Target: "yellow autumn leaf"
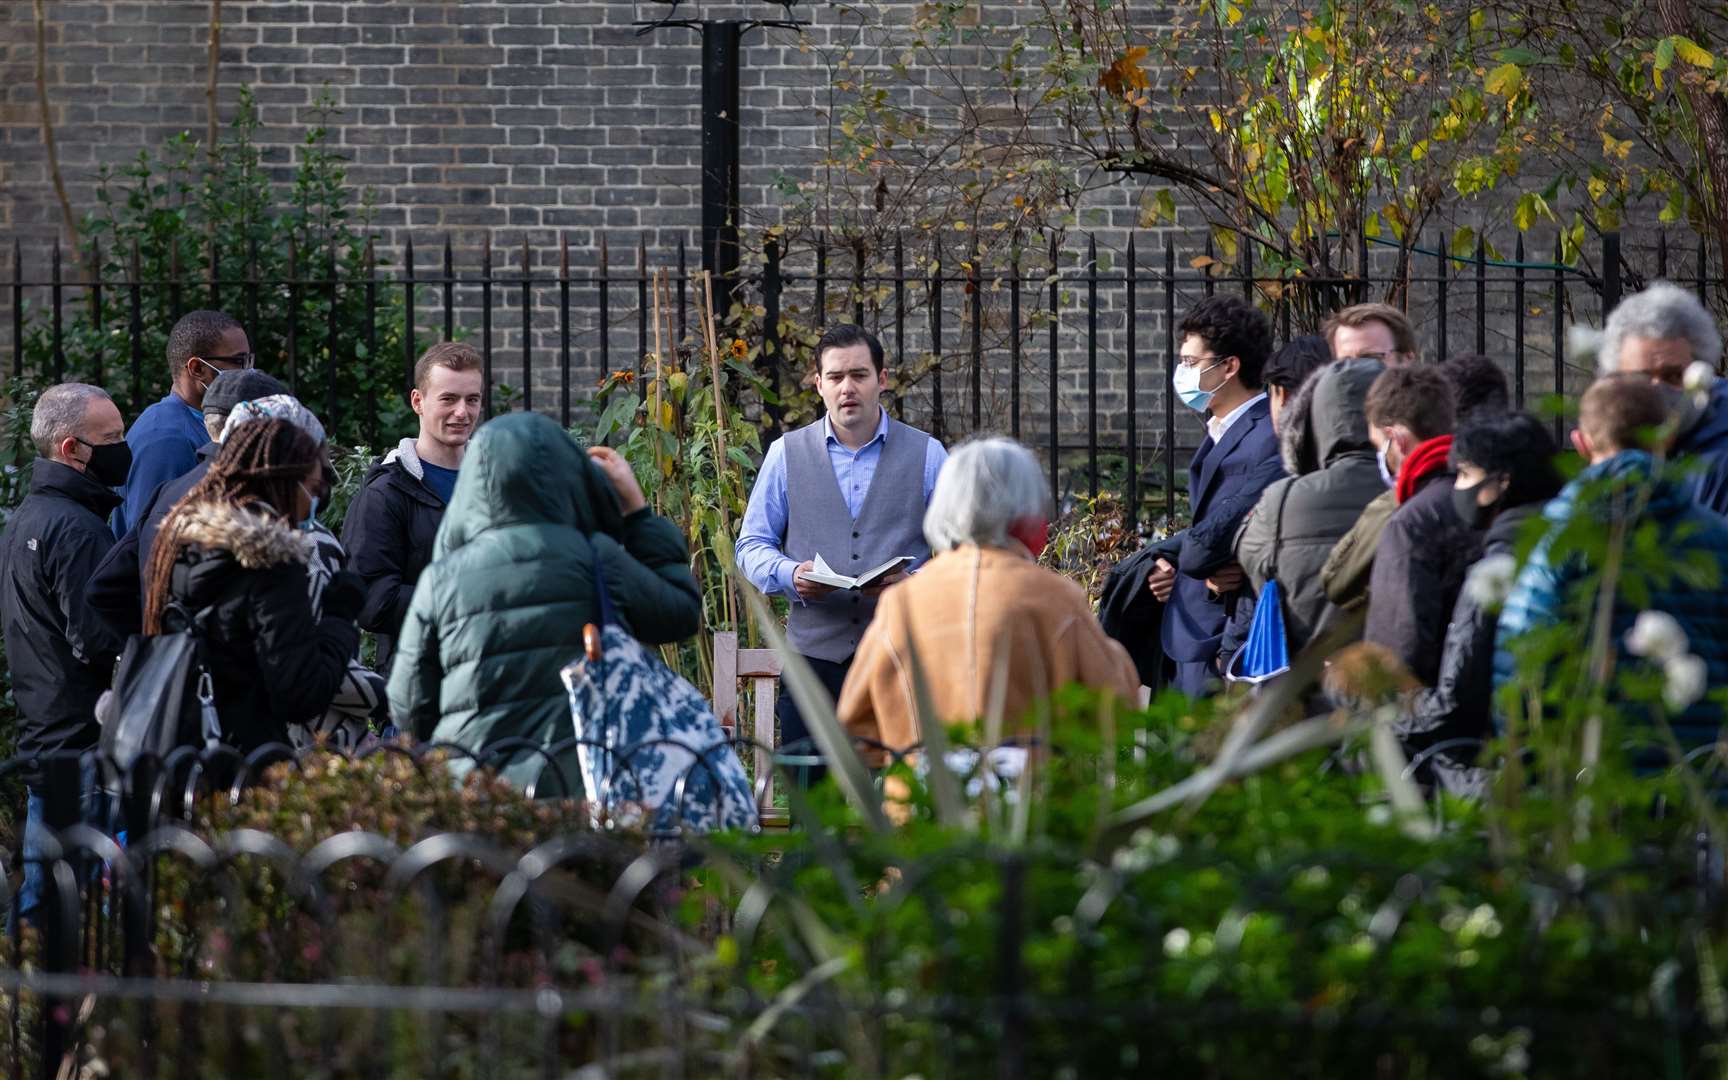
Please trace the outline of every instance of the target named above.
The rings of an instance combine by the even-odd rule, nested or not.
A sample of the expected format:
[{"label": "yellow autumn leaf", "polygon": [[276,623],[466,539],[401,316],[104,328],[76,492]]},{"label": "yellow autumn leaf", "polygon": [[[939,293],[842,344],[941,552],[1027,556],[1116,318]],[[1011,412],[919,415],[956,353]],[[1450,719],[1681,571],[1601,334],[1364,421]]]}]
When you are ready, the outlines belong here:
[{"label": "yellow autumn leaf", "polygon": [[1587,189],[1593,202],[1601,200],[1607,191],[1607,183],[1599,177],[1591,177],[1587,182]]},{"label": "yellow autumn leaf", "polygon": [[1226,11],[1226,26],[1234,26],[1242,20],[1244,14],[1242,9],[1238,6],[1234,4],[1228,4]]},{"label": "yellow autumn leaf", "polygon": [[1483,88],[1489,93],[1498,96],[1509,98],[1515,97],[1523,86],[1523,71],[1515,64],[1507,63],[1495,68],[1486,75]]},{"label": "yellow autumn leaf", "polygon": [[1715,65],[1715,58],[1710,52],[1689,39],[1677,35],[1673,40],[1675,53],[1681,59],[1695,66],[1707,69],[1713,69]]}]

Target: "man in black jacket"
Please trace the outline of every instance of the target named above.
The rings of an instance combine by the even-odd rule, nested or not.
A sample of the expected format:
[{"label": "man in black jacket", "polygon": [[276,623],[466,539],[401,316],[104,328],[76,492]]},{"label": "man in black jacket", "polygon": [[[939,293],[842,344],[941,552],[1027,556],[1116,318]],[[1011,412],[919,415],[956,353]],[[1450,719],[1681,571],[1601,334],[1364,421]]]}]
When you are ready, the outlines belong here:
[{"label": "man in black jacket", "polygon": [[1436,685],[1444,635],[1467,568],[1480,554],[1482,533],[1461,521],[1451,505],[1454,475],[1449,462],[1456,413],[1454,391],[1448,379],[1433,366],[1388,368],[1374,383],[1365,402],[1370,436],[1380,454],[1383,474],[1391,479],[1396,505],[1379,539],[1371,572],[1364,640],[1388,648],[1425,687]]},{"label": "man in black jacket", "polygon": [[45,874],[40,859],[42,832],[50,824],[58,830],[82,820],[97,824],[104,812],[91,769],[81,770],[64,759],[97,745],[99,729],[93,710],[110,682],[114,660],[123,642],[85,604],[85,588],[97,564],[115,541],[106,521],[121,499],[112,489],[124,483],[132,460],[121,414],[107,393],[95,386],[68,382],[45,390],[34,405],[30,435],[40,456],[32,466],[30,493],[10,516],[0,537],[0,619],[13,691],[21,716],[17,753],[38,758],[25,774],[28,795],[24,850],[25,872],[16,912],[30,918],[41,901]]},{"label": "man in black jacket", "polygon": [[367,596],[359,620],[361,628],[379,635],[377,669],[387,675],[396,635],[403,623],[419,574],[432,559],[433,542],[452,492],[463,453],[481,417],[482,359],[473,346],[448,341],[432,347],[417,362],[410,404],[421,420],[418,437],[405,439],[369,471],[350,505],[343,525],[342,542],[350,557],[349,568],[365,579]]}]

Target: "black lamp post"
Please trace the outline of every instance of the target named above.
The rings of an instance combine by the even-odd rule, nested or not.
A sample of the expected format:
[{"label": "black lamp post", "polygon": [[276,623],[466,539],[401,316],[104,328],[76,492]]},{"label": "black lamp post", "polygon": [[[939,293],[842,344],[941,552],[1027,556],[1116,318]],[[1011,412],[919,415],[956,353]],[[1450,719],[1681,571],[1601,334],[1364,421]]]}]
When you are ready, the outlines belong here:
[{"label": "black lamp post", "polygon": [[701,237],[703,266],[717,279],[727,279],[738,266],[738,225],[740,210],[739,152],[740,146],[740,47],[744,33],[757,28],[801,28],[809,24],[791,18],[791,9],[799,0],[776,0],[775,5],[785,10],[785,17],[773,19],[702,19],[701,0],[636,0],[636,24],[639,36],[661,28],[676,27],[697,30],[702,40],[702,213]]}]

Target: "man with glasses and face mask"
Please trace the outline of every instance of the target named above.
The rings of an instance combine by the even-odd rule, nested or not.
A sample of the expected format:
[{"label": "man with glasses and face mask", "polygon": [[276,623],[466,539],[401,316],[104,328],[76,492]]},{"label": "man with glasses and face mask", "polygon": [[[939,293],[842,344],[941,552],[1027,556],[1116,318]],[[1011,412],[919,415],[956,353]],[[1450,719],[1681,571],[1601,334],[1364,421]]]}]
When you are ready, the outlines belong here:
[{"label": "man with glasses and face mask", "polygon": [[171,330],[166,350],[172,387],[167,396],[143,410],[126,438],[132,452],[132,467],[120,492],[123,501],[113,520],[115,537],[123,537],[141,515],[147,502],[160,484],[185,474],[197,464],[197,450],[209,441],[202,407],[207,390],[222,371],[254,368],[255,360],[246,332],[235,319],[218,311],[198,310],[183,316]]}]

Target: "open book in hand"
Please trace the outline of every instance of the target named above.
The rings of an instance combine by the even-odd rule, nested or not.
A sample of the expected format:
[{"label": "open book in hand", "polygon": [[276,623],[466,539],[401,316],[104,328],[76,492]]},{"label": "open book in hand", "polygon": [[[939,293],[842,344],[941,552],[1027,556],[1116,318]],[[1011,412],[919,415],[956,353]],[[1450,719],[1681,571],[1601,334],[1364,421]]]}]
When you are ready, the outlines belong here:
[{"label": "open book in hand", "polygon": [[911,557],[897,557],[856,576],[843,575],[835,571],[826,564],[819,553],[814,559],[813,569],[801,575],[807,580],[839,589],[860,590],[871,586],[883,578],[910,567],[915,560]]}]

